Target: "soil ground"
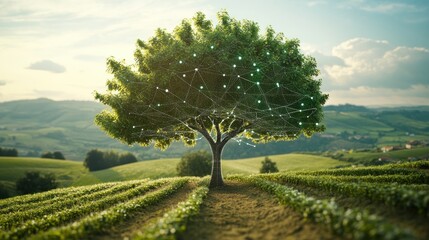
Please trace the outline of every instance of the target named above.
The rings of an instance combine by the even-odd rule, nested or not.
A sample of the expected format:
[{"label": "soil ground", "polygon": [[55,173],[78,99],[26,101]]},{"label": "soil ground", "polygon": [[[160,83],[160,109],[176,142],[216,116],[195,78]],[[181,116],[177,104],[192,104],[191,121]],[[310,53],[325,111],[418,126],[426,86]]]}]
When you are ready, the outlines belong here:
[{"label": "soil ground", "polygon": [[332,235],[330,231],[322,226],[311,223],[290,208],[279,204],[276,198],[248,184],[228,181],[224,187],[215,189],[211,189],[201,208],[200,214],[189,223],[188,228],[182,239],[230,240],[273,239],[298,239],[302,240],[307,239],[340,239]]},{"label": "soil ground", "polygon": [[418,214],[417,211],[411,211],[397,207],[387,206],[382,203],[373,202],[369,200],[361,199],[357,199],[353,197],[342,196],[341,194],[332,194],[326,191],[321,191],[314,188],[297,185],[289,185],[307,195],[320,199],[329,199],[334,198],[336,203],[340,206],[346,208],[359,208],[384,218],[387,222],[401,227],[410,231],[419,239],[425,240],[429,238],[429,224],[428,217],[423,214]]},{"label": "soil ground", "polygon": [[91,236],[90,240],[91,239],[103,240],[120,239],[130,239],[134,234],[142,229],[142,227],[152,220],[156,219],[162,216],[171,209],[176,207],[178,203],[187,199],[188,195],[195,187],[195,183],[190,182],[173,194],[162,200],[157,204],[144,209],[134,214],[132,218],[111,228],[104,234],[100,234],[95,236]]}]

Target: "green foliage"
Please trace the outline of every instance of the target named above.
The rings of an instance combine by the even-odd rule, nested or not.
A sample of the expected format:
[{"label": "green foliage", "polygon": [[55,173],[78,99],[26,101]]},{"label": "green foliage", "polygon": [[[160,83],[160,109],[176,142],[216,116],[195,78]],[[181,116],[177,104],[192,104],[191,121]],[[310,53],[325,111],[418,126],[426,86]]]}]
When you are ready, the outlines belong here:
[{"label": "green foliage", "polygon": [[260,188],[276,196],[282,204],[289,206],[299,212],[305,217],[319,223],[324,224],[330,227],[332,231],[339,235],[347,238],[358,239],[413,239],[412,235],[406,231],[393,225],[387,223],[381,218],[375,215],[372,215],[367,212],[360,209],[345,209],[338,207],[334,200],[317,200],[302,193],[292,188],[272,182],[255,177],[253,178],[243,178],[237,177],[239,180],[251,182]]},{"label": "green foliage", "polygon": [[[321,175],[316,172],[312,177],[310,172],[306,174],[292,173],[285,173],[266,175],[263,178],[273,181],[284,183],[310,187],[332,193],[337,193],[346,196],[354,197],[379,202],[392,207],[400,207],[429,216],[429,189],[426,184],[428,180],[428,175],[415,172],[408,175],[399,177],[401,181],[398,181],[398,176],[393,175],[388,175],[380,177],[374,177],[370,175],[375,171],[367,171],[368,176],[362,175],[362,171],[358,170],[356,175],[360,177],[355,178],[354,182],[350,182],[349,174],[342,177],[338,177],[334,175],[336,171],[325,171],[333,174],[331,175]],[[370,178],[370,182],[365,182],[366,178]],[[408,185],[397,184],[401,182]],[[414,184],[422,184],[417,186]]]},{"label": "green foliage", "polygon": [[49,190],[56,188],[58,184],[55,177],[52,173],[46,173],[42,175],[40,172],[36,171],[31,171],[33,172],[27,172],[25,176],[24,177],[19,179],[16,183],[16,190],[24,194],[41,192]]},{"label": "green foliage", "polygon": [[276,162],[273,162],[269,157],[265,157],[265,158],[262,162],[261,161],[262,165],[259,172],[262,173],[272,173],[277,172],[279,171],[277,167]]},{"label": "green foliage", "polygon": [[[46,232],[42,232],[36,235],[35,238],[40,239],[81,239],[91,234],[103,232],[105,228],[111,227],[129,218],[136,212],[155,204],[165,198],[171,195],[187,183],[190,179],[184,178],[179,179],[159,180],[146,184],[149,186],[154,186],[167,185],[150,193],[144,194],[140,193],[138,197],[132,198],[110,207],[104,211],[98,212],[95,214],[88,214],[77,222],[58,228],[52,228]],[[56,223],[54,224],[58,225],[61,223]],[[133,190],[127,191],[132,192]]]},{"label": "green foliage", "polygon": [[0,199],[7,198],[10,196],[9,192],[8,191],[4,185],[0,183]]},{"label": "green foliage", "polygon": [[176,207],[165,214],[150,226],[146,227],[144,232],[140,232],[135,239],[147,240],[158,239],[173,239],[183,239],[182,235],[186,229],[186,225],[190,219],[199,213],[200,207],[209,190],[207,186],[200,186],[194,190],[190,195],[187,200],[179,203]]},{"label": "green foliage", "polygon": [[134,154],[130,153],[124,153],[126,154],[122,154],[119,156],[118,163],[120,165],[132,163],[134,163],[138,161]]},{"label": "green foliage", "polygon": [[56,152],[46,152],[41,155],[41,158],[57,159],[61,160],[65,160],[65,159],[64,155],[60,152],[58,151],[54,151]]},{"label": "green foliage", "polygon": [[176,169],[178,173],[179,176],[204,176],[209,175],[211,171],[212,163],[211,154],[204,150],[199,150],[201,151],[193,152],[189,152],[185,154],[177,165]]},{"label": "green foliage", "polygon": [[96,171],[120,165],[137,162],[137,158],[131,153],[119,154],[113,151],[111,151],[103,152],[96,149],[93,149],[88,152],[86,157],[84,161],[84,166],[90,170],[91,171]]},{"label": "green foliage", "polygon": [[[322,118],[322,107],[328,96],[320,92],[321,81],[317,79],[319,73],[315,59],[300,52],[299,41],[295,39],[287,39],[280,33],[275,33],[271,27],[261,34],[257,23],[248,20],[240,21],[230,17],[226,11],[218,12],[218,22],[216,26],[201,13],[197,13],[193,19],[184,21],[171,33],[161,29],[156,30],[155,35],[147,41],[138,40],[134,65],[129,65],[111,58],[107,60],[108,70],[114,77],[107,82],[107,93],[96,93],[95,98],[113,110],[104,111],[96,116],[96,123],[112,136],[128,144],[137,143],[146,146],[153,142],[157,148],[165,149],[174,141],[182,141],[187,145],[194,145],[197,135],[197,131],[222,132],[226,140],[237,135],[241,135],[256,142],[296,139],[300,134],[311,135],[315,132],[323,131]],[[228,78],[229,85],[225,86],[224,78]]]},{"label": "green foliage", "polygon": [[18,155],[18,151],[14,148],[1,148],[0,146],[0,156],[2,156],[17,157]]},{"label": "green foliage", "polygon": [[104,159],[103,152],[96,149],[93,149],[88,152],[86,157],[84,161],[84,166],[90,170],[88,171],[95,171],[103,169],[108,167],[105,167],[106,163],[102,161],[104,161]]},{"label": "green foliage", "polygon": [[22,222],[22,218],[20,217],[10,219],[6,217],[3,221],[7,222],[3,224],[0,222],[3,229],[10,230],[3,233],[3,237],[0,233],[0,238],[7,236],[6,238],[22,238],[25,236],[30,235],[42,230],[46,230],[53,227],[61,225],[67,222],[70,222],[90,214],[96,211],[100,211],[120,202],[127,201],[132,199],[158,187],[166,183],[166,181],[161,180],[155,181],[145,184],[139,184],[138,186],[127,191],[112,195],[108,194],[94,202],[92,201],[86,203],[82,205],[78,204],[70,208],[63,208],[59,211],[54,208],[39,219],[37,214],[33,216],[31,210],[28,214],[27,219]]}]

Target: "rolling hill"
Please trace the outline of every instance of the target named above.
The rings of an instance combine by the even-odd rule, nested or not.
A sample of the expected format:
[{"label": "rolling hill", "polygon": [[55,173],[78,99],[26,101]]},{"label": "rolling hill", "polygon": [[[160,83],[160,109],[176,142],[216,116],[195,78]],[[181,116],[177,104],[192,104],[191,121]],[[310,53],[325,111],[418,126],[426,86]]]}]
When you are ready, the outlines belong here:
[{"label": "rolling hill", "polygon": [[[141,159],[174,158],[179,157],[186,151],[191,150],[180,143],[175,143],[166,151],[161,151],[151,147],[129,146],[109,137],[95,125],[93,121],[96,114],[106,108],[99,103],[87,101],[54,101],[47,99],[35,99],[0,103],[0,147],[14,148],[18,149],[20,156],[28,156],[37,157],[45,151],[61,151],[67,159],[78,160],[84,159],[87,152],[92,149],[104,149],[133,152]],[[241,158],[270,155],[304,151],[323,151],[339,149],[348,149],[371,148],[377,146],[403,144],[411,140],[429,140],[429,109],[425,107],[411,107],[370,109],[361,106],[345,105],[325,107],[325,122],[327,129],[323,134],[316,134],[310,140],[304,137],[292,142],[274,142],[253,147],[251,143],[231,141],[225,149],[223,156],[227,158]],[[204,139],[203,139],[198,141],[195,150],[209,148]]]},{"label": "rolling hill", "polygon": [[[172,177],[177,176],[176,170],[176,166],[180,159],[176,158],[168,159],[148,160],[130,164],[123,165],[107,169],[93,172],[89,172],[83,166],[81,162],[65,160],[57,160],[34,158],[19,158],[0,157],[0,183],[4,184],[14,195],[14,183],[28,171],[39,171],[42,173],[54,173],[61,187],[86,185],[105,182],[132,180],[148,178],[155,179],[165,177]],[[269,157],[276,162],[280,171],[299,170],[311,170],[331,168],[345,163],[326,157],[299,154],[287,154],[271,156]],[[223,160],[223,171],[224,175],[236,174],[238,173],[251,174],[258,173],[263,157],[254,158],[235,160]]]}]

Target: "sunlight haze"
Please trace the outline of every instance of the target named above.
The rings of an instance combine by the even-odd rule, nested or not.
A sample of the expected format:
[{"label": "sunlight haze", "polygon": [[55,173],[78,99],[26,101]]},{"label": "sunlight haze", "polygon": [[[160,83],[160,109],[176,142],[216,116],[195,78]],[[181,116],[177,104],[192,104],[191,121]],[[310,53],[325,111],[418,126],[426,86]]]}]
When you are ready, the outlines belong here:
[{"label": "sunlight haze", "polygon": [[240,20],[247,19],[258,22],[262,34],[269,24],[278,32],[283,32],[287,38],[299,38],[303,52],[316,58],[321,74],[323,91],[330,94],[329,104],[350,104],[387,106],[400,105],[429,105],[429,27],[429,3],[425,1],[292,1],[218,1],[198,0],[176,1],[80,1],[41,1],[0,0],[0,102],[23,99],[48,98],[56,100],[94,100],[93,91],[104,91],[106,80],[112,77],[106,73],[106,58],[111,56],[123,60],[132,65],[136,39],[148,40],[159,26],[170,31],[185,18],[190,18],[198,11],[205,13],[209,19],[216,21],[216,13],[224,8],[231,16]]}]

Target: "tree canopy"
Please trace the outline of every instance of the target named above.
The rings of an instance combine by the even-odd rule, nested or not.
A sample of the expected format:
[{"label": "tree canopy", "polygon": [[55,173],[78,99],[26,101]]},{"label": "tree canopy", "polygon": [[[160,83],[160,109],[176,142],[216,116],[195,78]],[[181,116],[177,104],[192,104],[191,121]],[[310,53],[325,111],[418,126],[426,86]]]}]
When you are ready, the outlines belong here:
[{"label": "tree canopy", "polygon": [[[96,115],[96,122],[112,136],[128,144],[138,143],[144,146],[154,143],[155,147],[165,149],[174,141],[182,141],[187,145],[194,146],[198,132],[207,139],[213,151],[214,160],[220,159],[222,150],[226,143],[233,138],[246,138],[258,143],[276,140],[294,140],[302,134],[310,136],[315,132],[323,131],[325,127],[320,124],[323,117],[322,107],[328,96],[320,91],[321,80],[317,79],[319,73],[315,59],[300,52],[298,40],[285,38],[282,33],[277,33],[270,27],[262,35],[257,23],[247,20],[239,21],[230,17],[226,11],[222,11],[217,14],[219,22],[215,25],[199,11],[192,19],[185,19],[171,33],[161,29],[156,30],[155,35],[147,41],[138,40],[135,55],[135,64],[128,65],[123,61],[118,61],[113,58],[107,60],[108,70],[114,77],[107,81],[107,91],[103,93],[96,93],[95,98],[112,108]],[[220,164],[213,167],[220,169]]]}]

